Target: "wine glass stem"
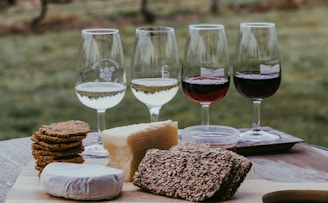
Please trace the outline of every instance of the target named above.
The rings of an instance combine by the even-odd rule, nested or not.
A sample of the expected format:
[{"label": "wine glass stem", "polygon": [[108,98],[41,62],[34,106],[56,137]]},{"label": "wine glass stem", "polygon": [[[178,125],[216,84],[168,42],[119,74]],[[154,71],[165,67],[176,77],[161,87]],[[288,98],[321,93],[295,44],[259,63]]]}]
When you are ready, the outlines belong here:
[{"label": "wine glass stem", "polygon": [[158,120],[159,114],[161,107],[148,107],[149,109],[150,114],[150,118],[151,122],[157,122]]},{"label": "wine glass stem", "polygon": [[105,130],[105,111],[107,110],[97,110],[97,116],[98,132],[99,132],[98,139],[98,143],[102,144],[100,143],[102,143],[101,134],[102,131]]},{"label": "wine glass stem", "polygon": [[255,131],[259,131],[261,130],[260,125],[260,108],[262,99],[253,99],[253,117],[252,130]]},{"label": "wine glass stem", "polygon": [[210,103],[201,103],[202,112],[201,113],[202,125],[209,125],[209,109]]}]

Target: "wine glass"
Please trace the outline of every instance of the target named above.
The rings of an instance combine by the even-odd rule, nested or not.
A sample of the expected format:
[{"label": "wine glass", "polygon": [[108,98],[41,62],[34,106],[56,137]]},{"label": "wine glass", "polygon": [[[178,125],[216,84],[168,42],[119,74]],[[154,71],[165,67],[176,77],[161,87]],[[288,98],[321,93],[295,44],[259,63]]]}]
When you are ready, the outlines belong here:
[{"label": "wine glass", "polygon": [[272,96],[279,88],[281,80],[281,64],[276,31],[274,23],[269,23],[255,22],[253,23],[241,23],[240,26],[239,35],[234,60],[234,69],[233,71],[234,83],[237,90],[241,95],[250,99],[253,101],[253,118],[252,129],[241,134],[241,141],[257,142],[275,140],[280,138],[279,136],[263,131],[260,126],[260,106],[263,99]]},{"label": "wine glass", "polygon": [[184,60],[182,71],[182,88],[185,95],[192,100],[200,103],[202,109],[201,120],[201,125],[209,125],[209,108],[211,103],[221,100],[226,94],[229,88],[230,80],[229,58],[228,49],[224,26],[219,24],[198,24],[194,25],[189,25],[189,30],[185,45]]},{"label": "wine glass", "polygon": [[149,110],[151,122],[157,122],[161,107],[168,102],[175,96],[179,89],[180,71],[180,67],[177,47],[174,29],[170,27],[156,26],[146,26],[137,28],[133,55],[131,61],[131,82],[130,86],[133,94],[138,100],[146,105]]},{"label": "wine glass", "polygon": [[78,99],[81,103],[90,108],[97,110],[98,134],[98,143],[86,147],[83,155],[98,156],[108,156],[108,152],[103,147],[100,134],[105,128],[105,113],[107,109],[115,106],[121,102],[125,94],[126,88],[126,71],[123,65],[123,53],[122,46],[119,34],[119,30],[115,29],[99,28],[92,29],[82,29],[77,70],[77,74],[75,88]]}]

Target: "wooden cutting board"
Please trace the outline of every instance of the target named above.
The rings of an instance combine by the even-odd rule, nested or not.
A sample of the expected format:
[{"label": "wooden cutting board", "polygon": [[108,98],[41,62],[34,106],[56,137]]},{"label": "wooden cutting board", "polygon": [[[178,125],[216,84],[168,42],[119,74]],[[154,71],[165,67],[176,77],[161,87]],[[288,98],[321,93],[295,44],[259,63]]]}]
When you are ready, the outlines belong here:
[{"label": "wooden cutting board", "polygon": [[[251,171],[234,196],[233,199],[229,200],[230,203],[262,203],[262,196],[267,193],[275,191],[291,189],[324,190],[328,190],[328,183],[285,183],[275,182],[259,179],[255,177],[252,171]],[[64,203],[69,202],[77,202],[75,201],[52,196],[43,191],[40,185],[38,176],[37,175],[38,172],[34,170],[34,161],[31,161],[26,165],[16,181],[5,202],[8,203],[28,203],[49,202],[53,203],[58,202]],[[121,194],[117,199],[109,201],[102,201],[105,202],[189,202],[182,200],[169,198],[150,194],[142,191],[137,187],[129,183],[125,183]],[[85,163],[107,165],[107,159],[87,159]]]}]

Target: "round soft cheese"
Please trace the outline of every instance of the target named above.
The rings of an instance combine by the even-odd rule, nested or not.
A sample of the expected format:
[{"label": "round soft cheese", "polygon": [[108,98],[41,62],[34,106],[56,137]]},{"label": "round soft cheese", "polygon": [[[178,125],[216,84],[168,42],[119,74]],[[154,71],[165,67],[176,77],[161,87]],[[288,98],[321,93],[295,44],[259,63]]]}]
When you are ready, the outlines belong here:
[{"label": "round soft cheese", "polygon": [[118,196],[122,189],[124,181],[124,175],[122,170],[100,165],[83,164],[65,163],[54,162],[47,165],[42,172],[40,178],[40,182],[43,189],[48,193],[54,196],[64,197],[68,199],[83,200],[93,200],[112,199]]}]

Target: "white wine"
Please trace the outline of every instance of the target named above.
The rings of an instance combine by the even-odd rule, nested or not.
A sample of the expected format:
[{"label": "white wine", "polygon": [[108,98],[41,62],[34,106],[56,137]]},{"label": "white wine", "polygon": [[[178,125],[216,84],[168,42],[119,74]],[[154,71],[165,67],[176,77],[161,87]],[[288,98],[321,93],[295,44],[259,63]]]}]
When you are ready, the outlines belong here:
[{"label": "white wine", "polygon": [[170,101],[176,94],[179,88],[179,83],[177,79],[171,78],[143,78],[141,79],[133,79],[131,82],[131,89],[135,97],[140,101],[150,107],[155,106],[161,106]]},{"label": "white wine", "polygon": [[84,104],[84,105],[94,109],[101,110],[105,110],[114,106],[121,102],[125,94],[126,88],[126,86],[122,84],[118,83],[108,82],[86,82],[88,83],[84,83],[80,84],[75,87],[77,96],[79,98],[80,102]]}]

